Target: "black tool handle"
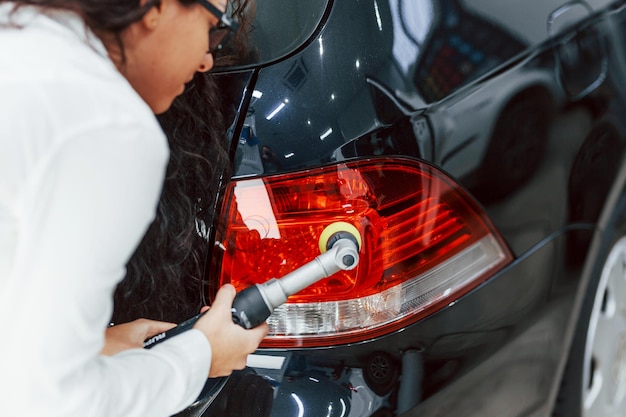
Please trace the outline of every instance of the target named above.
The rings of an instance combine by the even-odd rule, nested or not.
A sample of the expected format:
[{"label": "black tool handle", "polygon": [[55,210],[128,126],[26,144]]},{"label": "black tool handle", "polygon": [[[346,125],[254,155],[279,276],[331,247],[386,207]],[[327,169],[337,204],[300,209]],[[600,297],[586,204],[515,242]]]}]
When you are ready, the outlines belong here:
[{"label": "black tool handle", "polygon": [[[247,288],[237,294],[233,302],[232,313],[233,322],[247,329],[253,328],[263,323],[271,314],[271,312],[263,299],[259,290],[256,285]],[[144,348],[149,349],[167,339],[190,329],[204,313],[200,313],[179,324],[175,327],[152,337],[144,341]]]},{"label": "black tool handle", "polygon": [[237,294],[233,302],[232,311],[233,322],[247,329],[251,329],[260,325],[271,315],[272,311],[268,306],[259,289],[258,285],[254,285],[245,289]]},{"label": "black tool handle", "polygon": [[192,328],[197,321],[204,313],[200,313],[191,318],[186,320],[175,327],[171,329],[164,332],[158,334],[144,341],[144,348],[149,349],[158,344],[171,337],[175,336],[188,330]]}]

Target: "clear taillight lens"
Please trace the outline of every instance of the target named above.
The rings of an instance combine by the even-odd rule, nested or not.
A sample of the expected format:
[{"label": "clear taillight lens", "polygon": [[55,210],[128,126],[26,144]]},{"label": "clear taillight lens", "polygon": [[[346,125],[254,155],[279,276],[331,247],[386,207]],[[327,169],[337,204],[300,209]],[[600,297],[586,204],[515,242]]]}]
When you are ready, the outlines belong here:
[{"label": "clear taillight lens", "polygon": [[326,226],[337,221],[349,222],[360,231],[363,242],[358,266],[353,270],[339,272],[291,297],[287,303],[276,309],[268,321],[270,332],[262,345],[267,347],[324,346],[362,341],[395,331],[440,309],[479,285],[512,260],[512,256],[491,224],[472,199],[447,176],[430,165],[407,159],[372,159],[348,162],[296,173],[234,181],[228,186],[222,215],[223,227],[218,233],[212,269],[219,277],[219,285],[230,282],[239,290],[272,278],[279,278],[319,255],[318,239]]}]

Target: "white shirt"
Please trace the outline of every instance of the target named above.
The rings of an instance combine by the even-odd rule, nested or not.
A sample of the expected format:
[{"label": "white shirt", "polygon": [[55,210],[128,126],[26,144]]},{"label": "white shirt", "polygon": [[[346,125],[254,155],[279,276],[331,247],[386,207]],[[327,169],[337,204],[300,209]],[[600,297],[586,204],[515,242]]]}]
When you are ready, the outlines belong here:
[{"label": "white shirt", "polygon": [[[78,17],[60,13],[53,19],[24,8],[17,17],[24,29],[0,29],[0,416],[167,416],[179,411],[196,399],[208,375],[211,357],[210,345],[203,334],[195,329],[148,350],[136,348],[111,357],[100,356],[106,326],[111,314],[113,289],[125,273],[124,266],[153,218],[168,157],[167,142],[152,112],[111,63],[101,42],[88,32]],[[9,4],[0,5],[0,22],[6,22]]]}]

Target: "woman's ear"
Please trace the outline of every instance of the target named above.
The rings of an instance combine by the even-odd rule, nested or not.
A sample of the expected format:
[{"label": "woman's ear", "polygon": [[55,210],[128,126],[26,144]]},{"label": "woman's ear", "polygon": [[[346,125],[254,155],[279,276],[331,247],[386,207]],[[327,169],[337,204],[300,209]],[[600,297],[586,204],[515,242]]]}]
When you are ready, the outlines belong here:
[{"label": "woman's ear", "polygon": [[[153,30],[158,26],[164,7],[166,7],[165,3],[166,3],[170,0],[161,0],[153,5],[144,15],[141,20],[142,24],[146,29]],[[142,0],[142,5],[146,3],[149,0]]]}]

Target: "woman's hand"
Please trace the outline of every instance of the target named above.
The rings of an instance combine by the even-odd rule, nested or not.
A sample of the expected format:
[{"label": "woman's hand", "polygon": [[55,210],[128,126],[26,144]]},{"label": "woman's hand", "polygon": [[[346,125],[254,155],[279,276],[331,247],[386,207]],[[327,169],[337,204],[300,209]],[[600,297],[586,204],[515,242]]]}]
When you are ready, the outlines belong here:
[{"label": "woman's hand", "polygon": [[105,344],[100,353],[109,356],[128,349],[143,348],[143,342],[148,338],[175,327],[174,323],[163,322],[146,319],[138,319],[131,322],[117,325],[107,328],[105,334]]},{"label": "woman's hand", "polygon": [[247,356],[255,351],[269,330],[266,322],[253,329],[247,330],[233,323],[231,310],[236,291],[232,285],[226,283],[218,292],[215,299],[208,312],[199,319],[194,328],[201,330],[209,341],[212,351],[212,360],[209,377],[216,377],[230,375],[234,369],[242,369],[246,366]]}]

